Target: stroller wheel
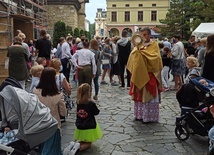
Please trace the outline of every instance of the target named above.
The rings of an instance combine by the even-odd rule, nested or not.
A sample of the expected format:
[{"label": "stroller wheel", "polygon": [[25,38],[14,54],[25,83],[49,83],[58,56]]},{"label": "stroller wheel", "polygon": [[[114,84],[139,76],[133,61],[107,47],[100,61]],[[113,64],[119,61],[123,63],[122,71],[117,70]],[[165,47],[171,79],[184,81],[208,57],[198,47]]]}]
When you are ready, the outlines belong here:
[{"label": "stroller wheel", "polygon": [[175,130],[175,134],[178,139],[184,141],[188,139],[190,134],[188,129],[186,127],[182,125],[177,125],[179,126],[176,126]]}]

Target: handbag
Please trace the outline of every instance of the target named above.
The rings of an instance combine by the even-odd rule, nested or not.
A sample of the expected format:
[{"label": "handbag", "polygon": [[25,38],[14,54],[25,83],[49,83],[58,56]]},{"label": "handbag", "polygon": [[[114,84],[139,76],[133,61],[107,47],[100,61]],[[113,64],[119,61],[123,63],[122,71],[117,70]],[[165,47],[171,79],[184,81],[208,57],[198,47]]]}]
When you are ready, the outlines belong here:
[{"label": "handbag", "polygon": [[109,59],[102,59],[102,63],[103,65],[110,64],[110,63]]}]

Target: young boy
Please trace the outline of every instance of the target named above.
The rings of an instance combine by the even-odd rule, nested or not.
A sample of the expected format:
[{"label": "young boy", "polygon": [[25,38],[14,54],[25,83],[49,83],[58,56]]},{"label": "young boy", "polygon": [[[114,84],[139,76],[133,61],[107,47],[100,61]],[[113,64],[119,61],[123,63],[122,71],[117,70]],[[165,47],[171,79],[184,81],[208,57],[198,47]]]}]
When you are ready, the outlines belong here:
[{"label": "young boy", "polygon": [[44,57],[37,57],[36,62],[40,65],[45,66],[43,67],[47,67],[46,64],[46,58]]},{"label": "young boy", "polygon": [[44,69],[44,66],[42,65],[35,65],[31,68],[30,72],[32,76],[32,80],[31,85],[29,91],[31,94],[32,92],[35,86],[36,87],[37,86],[40,80],[40,78],[41,74]]}]

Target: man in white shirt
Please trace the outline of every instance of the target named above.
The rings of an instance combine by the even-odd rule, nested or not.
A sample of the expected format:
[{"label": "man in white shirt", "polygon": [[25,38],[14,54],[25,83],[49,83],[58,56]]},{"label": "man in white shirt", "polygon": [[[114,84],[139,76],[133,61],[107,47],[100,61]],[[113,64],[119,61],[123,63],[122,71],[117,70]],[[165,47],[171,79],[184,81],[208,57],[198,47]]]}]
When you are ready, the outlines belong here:
[{"label": "man in white shirt", "polygon": [[69,83],[70,72],[71,68],[71,59],[72,57],[71,52],[71,48],[69,44],[69,42],[70,42],[72,38],[71,37],[67,37],[66,40],[67,41],[64,41],[61,48],[63,49],[61,49],[62,51],[61,61],[63,68],[62,73],[65,75],[66,79],[68,82]]},{"label": "man in white shirt", "polygon": [[[75,54],[72,57],[72,62],[74,66],[78,69],[78,82],[79,86],[83,83],[89,83],[87,84],[91,85],[92,79],[96,75],[97,67],[95,61],[94,53],[88,49],[89,47],[89,42],[83,42],[83,49],[79,50],[77,50]],[[78,59],[78,63],[77,65],[77,61]]]}]

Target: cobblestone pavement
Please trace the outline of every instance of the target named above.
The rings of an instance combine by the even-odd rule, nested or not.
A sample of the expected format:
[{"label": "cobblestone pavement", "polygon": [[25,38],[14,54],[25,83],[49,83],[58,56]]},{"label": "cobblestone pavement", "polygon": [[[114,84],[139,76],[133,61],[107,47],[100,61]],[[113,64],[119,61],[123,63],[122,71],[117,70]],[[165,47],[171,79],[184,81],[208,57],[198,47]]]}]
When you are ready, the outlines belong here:
[{"label": "cobblestone pavement", "polygon": [[[102,139],[92,144],[91,148],[84,152],[78,153],[81,155],[206,155],[208,147],[208,142],[207,137],[203,137],[195,135],[190,136],[190,138],[183,142],[178,140],[174,134],[175,124],[175,117],[180,115],[180,110],[177,102],[175,98],[175,91],[164,92],[161,94],[162,100],[160,107],[160,119],[158,123],[151,123],[145,124],[139,121],[135,121],[133,115],[133,102],[128,94],[128,90],[122,90],[117,86],[105,85],[100,86],[100,91],[99,98],[97,104],[100,110],[100,114],[96,118],[100,125],[102,129],[104,135]],[[73,134],[75,127],[74,123],[75,119],[75,108],[72,112],[68,117],[65,123],[62,124],[62,148],[64,148],[69,142],[73,140]],[[75,96],[76,92],[74,88],[73,90],[72,95]]]}]

